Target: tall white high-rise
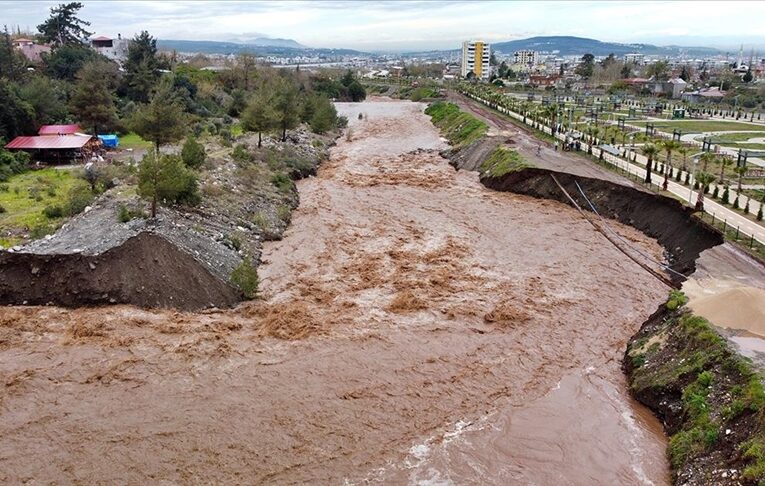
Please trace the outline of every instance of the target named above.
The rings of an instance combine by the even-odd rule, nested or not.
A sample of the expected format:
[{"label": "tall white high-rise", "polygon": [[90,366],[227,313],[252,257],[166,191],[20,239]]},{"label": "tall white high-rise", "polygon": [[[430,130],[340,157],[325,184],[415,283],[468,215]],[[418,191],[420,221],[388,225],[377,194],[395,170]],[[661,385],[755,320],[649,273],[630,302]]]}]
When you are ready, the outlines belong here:
[{"label": "tall white high-rise", "polygon": [[488,79],[491,73],[490,60],[491,54],[490,49],[490,45],[479,39],[474,41],[464,41],[462,47],[462,54],[461,75],[464,79],[472,72],[476,78],[486,80]]}]

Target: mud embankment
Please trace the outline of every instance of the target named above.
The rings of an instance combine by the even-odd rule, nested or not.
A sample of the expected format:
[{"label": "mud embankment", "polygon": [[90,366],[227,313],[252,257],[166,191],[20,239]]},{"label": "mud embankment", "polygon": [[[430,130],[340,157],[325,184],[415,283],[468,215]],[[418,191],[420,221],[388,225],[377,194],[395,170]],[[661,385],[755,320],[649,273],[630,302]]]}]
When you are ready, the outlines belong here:
[{"label": "mud embankment", "polygon": [[[600,215],[634,227],[650,237],[657,239],[666,250],[671,267],[676,271],[687,276],[695,271],[695,263],[702,251],[723,243],[723,236],[712,228],[692,217],[693,211],[674,199],[602,180],[578,176],[567,173],[535,168],[531,168],[497,177],[482,176],[481,181],[486,187],[501,191],[508,191],[570,204],[569,200],[557,185],[551,175],[555,176],[572,198],[584,209],[590,210],[589,204],[579,191],[579,186],[595,207]],[[678,275],[670,275],[675,280],[679,279]]]},{"label": "mud embankment", "polygon": [[67,253],[51,254],[0,252],[0,304],[52,304],[71,306],[125,303],[143,307],[174,308],[182,310],[196,310],[207,307],[231,307],[242,299],[237,289],[209,271],[205,266],[164,238],[154,233],[143,232],[100,254]]},{"label": "mud embankment", "polygon": [[765,395],[760,377],[751,364],[732,349],[707,321],[684,310],[671,310],[663,304],[644,324],[639,332],[630,340],[622,362],[633,396],[653,411],[663,423],[670,438],[668,455],[672,465],[674,483],[686,485],[756,485],[765,480]]}]

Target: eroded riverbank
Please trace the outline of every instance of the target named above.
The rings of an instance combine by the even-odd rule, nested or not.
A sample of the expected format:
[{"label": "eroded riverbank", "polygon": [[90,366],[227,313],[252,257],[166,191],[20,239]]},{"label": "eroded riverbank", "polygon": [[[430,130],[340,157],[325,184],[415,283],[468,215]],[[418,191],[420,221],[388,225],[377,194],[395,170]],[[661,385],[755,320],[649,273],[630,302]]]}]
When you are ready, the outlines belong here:
[{"label": "eroded riverbank", "polygon": [[[477,174],[453,170],[437,151],[445,147],[419,105],[403,101],[338,105],[351,121],[351,141],[341,139],[316,177],[299,182],[301,203],[283,240],[265,245],[261,274],[264,302],[243,305],[234,310],[187,314],[119,307],[101,309],[11,308],[0,310],[0,481],[26,480],[227,482],[332,483],[371,480],[410,482],[427,479],[455,482],[606,484],[663,484],[669,481],[660,425],[629,400],[619,366],[625,343],[667,294],[660,283],[610,245],[572,209],[560,203],[488,190],[479,183]],[[659,258],[662,247],[634,229],[613,222],[614,229]]]}]

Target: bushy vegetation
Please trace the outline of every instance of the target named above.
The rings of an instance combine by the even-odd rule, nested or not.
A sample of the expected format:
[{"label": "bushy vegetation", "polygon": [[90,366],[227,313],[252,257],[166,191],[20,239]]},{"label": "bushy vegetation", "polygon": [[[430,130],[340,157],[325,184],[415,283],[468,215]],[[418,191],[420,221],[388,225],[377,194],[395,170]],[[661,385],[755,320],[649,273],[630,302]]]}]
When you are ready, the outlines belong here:
[{"label": "bushy vegetation", "polygon": [[498,146],[488,156],[481,165],[481,174],[492,177],[499,177],[512,172],[516,172],[526,168],[533,167],[516,151]]},{"label": "bushy vegetation", "polygon": [[438,127],[454,148],[460,148],[469,145],[485,136],[488,130],[488,126],[482,121],[467,113],[460,111],[456,104],[438,101],[431,104],[424,112],[430,116],[433,123]]},{"label": "bushy vegetation", "polygon": [[238,288],[242,291],[243,295],[249,299],[256,297],[259,283],[257,272],[250,257],[245,257],[241,263],[234,269],[230,277],[230,281]]},{"label": "bushy vegetation", "polygon": [[29,236],[50,234],[61,224],[66,216],[76,214],[91,202],[90,187],[85,181],[75,176],[72,171],[52,169],[45,169],[13,175],[0,186],[0,204],[6,211],[0,211],[0,245],[7,246],[15,244]]},{"label": "bushy vegetation", "polygon": [[[683,309],[687,299],[680,291],[672,291],[666,305],[669,315],[646,335],[635,341],[629,347],[628,354],[634,369],[631,373],[630,386],[637,396],[660,397],[651,400],[664,400],[666,404],[678,399],[682,411],[677,417],[679,424],[671,431],[668,453],[673,468],[677,470],[718,448],[723,448],[723,458],[743,469],[743,479],[755,482],[765,479],[765,392],[760,375],[749,360],[737,354],[708,321]],[[722,440],[731,430],[734,434]]]}]

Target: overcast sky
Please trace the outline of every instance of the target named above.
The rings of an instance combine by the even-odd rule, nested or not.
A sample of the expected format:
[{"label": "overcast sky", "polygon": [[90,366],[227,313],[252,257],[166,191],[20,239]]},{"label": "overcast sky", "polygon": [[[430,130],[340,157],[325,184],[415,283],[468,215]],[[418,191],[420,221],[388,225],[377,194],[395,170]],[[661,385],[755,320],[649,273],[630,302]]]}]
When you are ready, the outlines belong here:
[{"label": "overcast sky", "polygon": [[[730,48],[741,44],[763,48],[765,43],[762,21],[765,17],[765,2],[700,1],[658,2],[633,1],[629,2],[602,1],[586,2],[434,1],[199,1],[83,1],[82,18],[91,22],[91,30],[98,34],[131,36],[143,29],[162,39],[240,41],[259,36],[290,38],[310,47],[343,47],[364,50],[411,50],[457,48],[461,39],[478,38],[494,42],[542,35],[574,35],[606,41],[708,46]],[[47,17],[49,7],[61,1],[0,1],[0,23],[33,29]]]}]

